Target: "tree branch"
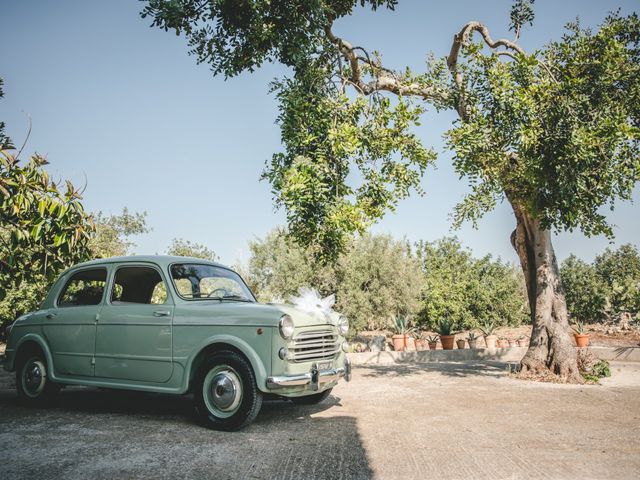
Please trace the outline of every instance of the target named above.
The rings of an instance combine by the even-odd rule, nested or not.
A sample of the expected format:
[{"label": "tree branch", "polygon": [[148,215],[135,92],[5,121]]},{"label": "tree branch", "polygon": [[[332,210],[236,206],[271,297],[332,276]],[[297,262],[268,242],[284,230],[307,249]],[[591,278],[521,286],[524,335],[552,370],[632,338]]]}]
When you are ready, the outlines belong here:
[{"label": "tree branch", "polygon": [[[424,99],[434,99],[444,102],[447,98],[447,93],[430,86],[421,85],[415,82],[406,84],[400,80],[398,75],[392,70],[386,68],[373,61],[366,50],[361,47],[355,47],[343,39],[333,34],[330,24],[324,28],[328,39],[337,46],[344,59],[350,64],[351,75],[348,81],[364,95],[370,95],[376,92],[385,91],[403,96],[407,95],[420,97]],[[362,79],[362,64],[370,66],[374,79],[368,83]],[[356,55],[356,49],[364,52],[365,57]]]},{"label": "tree branch", "polygon": [[513,51],[520,54],[525,54],[524,50],[517,44],[507,39],[501,39],[494,41],[490,35],[488,28],[483,24],[477,21],[473,21],[466,24],[459,33],[455,35],[447,61],[447,65],[452,75],[460,93],[459,101],[457,107],[458,113],[463,120],[469,118],[463,93],[463,76],[457,68],[458,57],[460,51],[463,46],[468,46],[470,41],[471,35],[475,32],[479,32],[488,46],[492,49],[500,47],[504,47],[508,50],[498,53],[501,55],[507,55],[513,58],[515,57],[509,50]]}]

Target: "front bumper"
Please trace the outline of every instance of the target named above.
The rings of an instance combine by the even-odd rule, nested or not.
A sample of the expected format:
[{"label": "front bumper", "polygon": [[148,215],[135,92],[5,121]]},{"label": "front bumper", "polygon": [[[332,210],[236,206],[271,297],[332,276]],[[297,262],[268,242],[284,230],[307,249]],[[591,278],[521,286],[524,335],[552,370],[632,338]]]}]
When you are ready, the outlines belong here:
[{"label": "front bumper", "polygon": [[322,385],[334,382],[341,378],[350,381],[351,377],[351,365],[349,360],[345,358],[344,367],[326,370],[318,370],[315,362],[312,366],[310,371],[306,373],[294,375],[273,376],[267,377],[267,388],[274,390],[291,387],[310,386],[311,390],[315,391],[319,390]]}]

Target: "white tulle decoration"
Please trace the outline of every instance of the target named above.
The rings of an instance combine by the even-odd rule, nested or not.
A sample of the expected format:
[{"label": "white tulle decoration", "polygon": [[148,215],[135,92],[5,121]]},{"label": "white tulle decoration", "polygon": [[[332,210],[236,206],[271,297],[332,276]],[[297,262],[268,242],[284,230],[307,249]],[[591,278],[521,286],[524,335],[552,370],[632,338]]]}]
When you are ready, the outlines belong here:
[{"label": "white tulle decoration", "polygon": [[335,295],[333,294],[323,298],[319,294],[317,290],[312,288],[301,287],[299,290],[299,296],[290,296],[290,302],[298,309],[313,314],[315,313],[325,315],[330,314],[335,303]]}]

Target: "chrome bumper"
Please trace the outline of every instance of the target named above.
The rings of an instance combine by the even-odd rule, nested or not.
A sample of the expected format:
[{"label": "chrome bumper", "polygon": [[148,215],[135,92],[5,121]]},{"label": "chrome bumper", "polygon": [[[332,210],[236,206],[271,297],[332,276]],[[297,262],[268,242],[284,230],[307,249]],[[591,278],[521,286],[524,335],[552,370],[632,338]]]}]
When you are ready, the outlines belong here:
[{"label": "chrome bumper", "polygon": [[345,359],[344,367],[326,370],[318,370],[315,362],[312,366],[310,371],[303,374],[279,376],[272,376],[267,378],[267,387],[270,389],[279,389],[283,388],[310,385],[313,391],[319,390],[320,385],[330,383],[336,381],[340,378],[344,378],[347,382],[351,380],[351,365],[349,360]]}]

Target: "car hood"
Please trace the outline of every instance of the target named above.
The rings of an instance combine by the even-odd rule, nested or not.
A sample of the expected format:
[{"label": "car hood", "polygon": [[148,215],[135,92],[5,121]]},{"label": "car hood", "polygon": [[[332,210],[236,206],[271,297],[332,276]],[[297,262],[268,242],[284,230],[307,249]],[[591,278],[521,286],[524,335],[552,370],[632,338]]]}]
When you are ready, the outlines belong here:
[{"label": "car hood", "polygon": [[245,324],[250,323],[255,325],[276,326],[282,315],[287,314],[291,316],[296,328],[317,325],[337,325],[339,314],[333,311],[327,314],[319,312],[307,312],[288,304],[268,304],[225,301],[227,302],[211,301],[202,301],[180,308],[181,315],[187,323],[198,318],[214,316],[223,318],[231,324]]}]

